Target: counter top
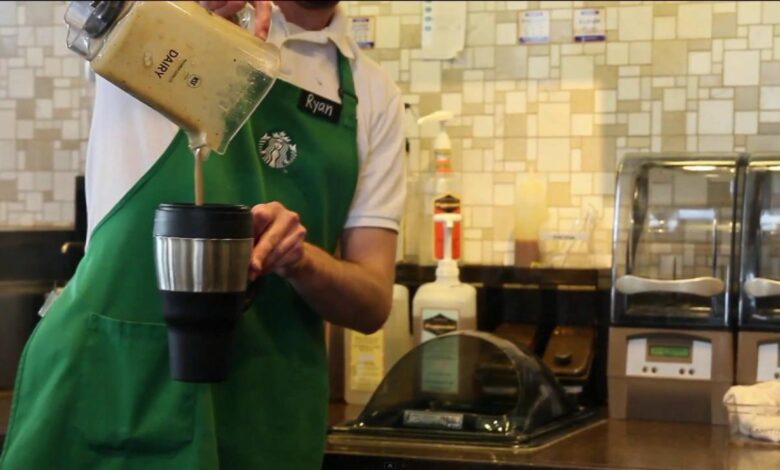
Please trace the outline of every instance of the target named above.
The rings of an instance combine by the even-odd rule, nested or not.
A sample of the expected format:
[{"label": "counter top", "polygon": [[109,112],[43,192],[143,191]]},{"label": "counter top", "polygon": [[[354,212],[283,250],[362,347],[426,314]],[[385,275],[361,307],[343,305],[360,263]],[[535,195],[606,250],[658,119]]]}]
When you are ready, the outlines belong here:
[{"label": "counter top", "polygon": [[[729,442],[729,427],[662,422],[610,420],[605,418],[596,420],[567,436],[534,449],[520,449],[428,443],[330,434],[328,440],[325,469],[358,468],[362,470],[383,469],[431,469],[444,470],[465,468],[464,463],[471,469],[568,468],[603,469],[608,468],[665,470],[670,469],[761,469],[780,468],[780,448],[761,444],[739,445]],[[361,407],[331,405],[331,423],[356,416]]]},{"label": "counter top", "polygon": [[[430,442],[393,440],[363,437],[359,438],[330,434],[328,439],[324,469],[398,470],[433,469],[439,470],[472,469],[550,469],[554,468],[601,469],[607,468],[660,470],[681,469],[727,469],[747,470],[780,468],[780,448],[759,444],[739,445],[729,442],[728,428],[723,426],[642,421],[628,421],[599,419],[569,435],[537,448],[525,449],[439,444]],[[330,423],[334,424],[357,415],[362,407],[334,404],[330,408]],[[7,426],[11,399],[10,392],[2,391],[0,395],[0,446]]]}]

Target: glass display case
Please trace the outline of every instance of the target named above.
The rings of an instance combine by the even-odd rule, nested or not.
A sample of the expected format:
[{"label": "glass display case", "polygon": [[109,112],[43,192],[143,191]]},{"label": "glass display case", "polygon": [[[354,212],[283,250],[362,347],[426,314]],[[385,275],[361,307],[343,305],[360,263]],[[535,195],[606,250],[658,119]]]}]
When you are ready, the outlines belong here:
[{"label": "glass display case", "polygon": [[692,156],[656,155],[630,155],[625,158],[619,171],[616,193],[613,257],[612,324],[630,326],[727,327],[735,304],[732,292],[735,274],[735,227],[738,223],[743,160],[739,155],[705,155]]},{"label": "glass display case", "polygon": [[740,326],[761,329],[780,329],[780,154],[752,156],[746,170],[746,180],[743,210],[741,246],[742,253],[741,260]]},{"label": "glass display case", "polygon": [[566,428],[591,416],[591,412],[575,406],[551,373],[537,358],[510,342],[487,333],[468,331],[459,331],[424,342],[401,359],[391,370],[357,419],[332,428],[336,432],[406,438],[420,438],[475,443],[522,444]]}]

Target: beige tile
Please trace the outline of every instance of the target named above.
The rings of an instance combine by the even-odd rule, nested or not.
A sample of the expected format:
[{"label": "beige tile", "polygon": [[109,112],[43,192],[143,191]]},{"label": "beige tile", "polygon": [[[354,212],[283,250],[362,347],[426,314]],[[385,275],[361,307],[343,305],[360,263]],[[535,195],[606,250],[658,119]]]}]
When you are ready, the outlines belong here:
[{"label": "beige tile", "polygon": [[570,132],[570,105],[567,103],[540,103],[538,111],[538,128],[539,136],[543,137],[558,136],[568,136]]},{"label": "beige tile", "polygon": [[496,24],[496,44],[501,45],[516,45],[518,41],[517,25],[515,21],[510,23]]},{"label": "beige tile", "polygon": [[505,112],[513,114],[522,113],[526,113],[526,93],[522,91],[516,92],[507,92],[505,96]]},{"label": "beige tile", "polygon": [[662,132],[665,137],[675,135],[686,135],[686,117],[685,112],[677,111],[672,112],[664,112],[662,115]]},{"label": "beige tile", "polygon": [[736,36],[737,32],[737,15],[734,13],[716,13],[713,15],[712,32],[712,38],[732,38]]},{"label": "beige tile", "polygon": [[623,7],[619,9],[618,26],[618,37],[621,41],[628,40],[648,40],[652,39],[653,22],[653,7],[649,6],[638,6],[634,7]]},{"label": "beige tile", "polygon": [[703,51],[710,52],[713,47],[713,41],[710,39],[691,39],[687,41],[688,51]]},{"label": "beige tile", "polygon": [[773,27],[770,25],[757,25],[749,27],[748,46],[751,49],[771,49],[773,46]]},{"label": "beige tile", "polygon": [[529,57],[530,56],[551,56],[551,46],[548,44],[532,44],[527,47]]},{"label": "beige tile", "polygon": [[734,141],[732,135],[721,135],[719,136],[703,136],[699,137],[698,151],[703,152],[729,152],[734,150]]},{"label": "beige tile", "polygon": [[406,24],[400,26],[400,47],[404,49],[415,49],[421,47],[421,24]]},{"label": "beige tile", "polygon": [[682,152],[686,150],[686,137],[682,136],[664,136],[662,140],[662,148],[661,148],[663,152]]},{"label": "beige tile", "polygon": [[687,71],[687,43],[684,41],[657,41],[653,43],[653,75],[684,75]]},{"label": "beige tile", "polygon": [[676,35],[676,18],[673,16],[663,16],[654,18],[654,39],[658,40],[667,39],[674,39]]},{"label": "beige tile", "polygon": [[438,93],[420,93],[419,95],[418,111],[420,115],[425,115],[442,109],[442,95]]},{"label": "beige tile", "polygon": [[571,162],[570,155],[570,143],[568,138],[540,138],[538,141],[537,170],[544,172],[565,172],[569,171]]},{"label": "beige tile", "polygon": [[650,147],[650,137],[628,137],[626,145],[630,148],[637,148],[642,149]]},{"label": "beige tile", "polygon": [[618,81],[618,100],[625,100],[640,99],[640,80],[637,78],[619,78]]},{"label": "beige tile", "polygon": [[17,2],[0,2],[0,26],[17,26]]},{"label": "beige tile", "polygon": [[780,135],[756,135],[747,137],[747,143],[746,147],[748,152],[765,151],[776,151],[780,146]]},{"label": "beige tile", "polygon": [[776,86],[765,86],[760,88],[760,109],[765,110],[773,110],[780,109],[780,87]]},{"label": "beige tile", "polygon": [[644,41],[642,42],[631,42],[629,49],[629,62],[632,64],[650,64],[652,61],[652,43],[648,41]]},{"label": "beige tile", "polygon": [[642,101],[638,100],[622,100],[618,101],[618,105],[617,112],[622,113],[637,112],[642,110]]},{"label": "beige tile", "polygon": [[780,5],[776,2],[766,1],[762,3],[763,20],[761,21],[766,24],[780,24]]},{"label": "beige tile", "polygon": [[698,75],[705,75],[711,72],[712,57],[711,52],[689,52],[688,69],[689,74]]},{"label": "beige tile", "polygon": [[780,135],[780,122],[776,122],[772,123],[762,123],[759,125],[758,132],[759,134],[768,135]]},{"label": "beige tile", "polygon": [[16,180],[0,179],[0,201],[18,201],[18,193],[17,184]]},{"label": "beige tile", "polygon": [[743,1],[745,0],[737,2],[737,8],[738,24],[742,25],[745,24],[757,24],[761,22],[761,1]]},{"label": "beige tile", "polygon": [[561,89],[568,90],[591,89],[593,88],[594,69],[593,58],[586,56],[566,56],[562,59],[561,76]]},{"label": "beige tile", "polygon": [[628,52],[630,43],[624,42],[607,43],[606,63],[610,65],[621,65],[628,64],[629,58]]},{"label": "beige tile", "polygon": [[598,113],[613,112],[617,109],[617,92],[613,90],[596,89],[594,93],[594,111]]},{"label": "beige tile", "polygon": [[630,113],[628,121],[628,135],[649,135],[650,131],[650,113]]},{"label": "beige tile", "polygon": [[666,17],[670,16],[673,17],[677,15],[677,5],[673,3],[669,2],[653,2],[653,13],[655,17]]},{"label": "beige tile", "polygon": [[536,56],[532,56],[528,58],[528,78],[535,79],[548,78],[550,71],[550,64],[549,57],[545,56],[538,57]]},{"label": "beige tile", "polygon": [[756,134],[758,131],[758,112],[754,111],[750,111],[746,112],[735,112],[735,134]]},{"label": "beige tile", "polygon": [[780,85],[780,62],[761,62],[761,85]]},{"label": "beige tile", "polygon": [[506,160],[513,161],[521,161],[526,159],[527,148],[526,139],[524,138],[509,138],[505,140],[504,152]]},{"label": "beige tile", "polygon": [[617,87],[618,71],[616,66],[596,66],[594,69],[594,86],[598,89],[613,89]]},{"label": "beige tile", "polygon": [[552,182],[548,183],[547,200],[548,206],[555,207],[565,207],[571,205],[571,190],[570,183],[560,183]]},{"label": "beige tile", "polygon": [[699,3],[683,4],[678,7],[677,24],[677,36],[681,38],[709,38],[712,34],[712,5],[704,2]]},{"label": "beige tile", "polygon": [[759,87],[755,86],[750,87],[735,87],[735,110],[740,111],[754,111],[758,109],[759,105]]},{"label": "beige tile", "polygon": [[375,25],[376,29],[375,36],[375,48],[398,48],[400,45],[401,30],[400,17],[396,16],[379,16],[375,18]]},{"label": "beige tile", "polygon": [[613,137],[622,137],[627,135],[627,124],[610,124],[608,125],[602,125],[596,128],[595,133],[598,135]]},{"label": "beige tile", "polygon": [[589,113],[593,112],[593,98],[594,100],[593,90],[573,90],[570,95],[571,113]]},{"label": "beige tile", "polygon": [[616,157],[616,139],[612,137],[582,137],[580,145],[581,149],[581,167],[583,171],[597,172],[600,171],[612,171],[615,169]]},{"label": "beige tile", "polygon": [[[708,88],[721,87],[722,85],[722,75],[718,70],[717,74],[706,75],[699,77],[699,86]],[[721,64],[714,64],[712,67],[712,72],[715,73],[717,67]]]},{"label": "beige tile", "polygon": [[698,122],[698,133],[703,135],[722,134],[731,134],[733,131],[733,117],[734,115],[733,102],[729,100],[704,100],[699,103]]},{"label": "beige tile", "polygon": [[724,77],[723,83],[727,86],[736,86],[757,85],[759,82],[759,67],[760,59],[758,51],[724,51],[724,70],[723,68]]},{"label": "beige tile", "polygon": [[427,92],[441,92],[441,63],[434,61],[413,60],[411,64],[411,91],[416,93]]},{"label": "beige tile", "polygon": [[577,136],[588,136],[592,135],[593,131],[593,118],[592,114],[571,114],[571,131],[572,135]]},{"label": "beige tile", "polygon": [[506,114],[504,117],[504,137],[525,137],[527,133],[527,120],[525,114]]},{"label": "beige tile", "polygon": [[495,34],[494,30],[495,24],[495,13],[491,12],[483,13],[469,13],[467,18],[468,24],[467,23],[466,45],[471,46],[490,45],[494,44],[495,38]]}]

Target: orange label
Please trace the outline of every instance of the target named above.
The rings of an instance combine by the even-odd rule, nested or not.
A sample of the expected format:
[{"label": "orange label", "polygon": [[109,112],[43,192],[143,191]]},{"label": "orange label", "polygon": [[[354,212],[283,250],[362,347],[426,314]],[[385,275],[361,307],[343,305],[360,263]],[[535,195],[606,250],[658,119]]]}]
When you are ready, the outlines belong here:
[{"label": "orange label", "polygon": [[[460,200],[456,197],[448,194],[434,200],[434,213],[452,213],[461,214]],[[444,259],[445,226],[445,222],[434,222],[434,255],[436,259]],[[461,250],[461,222],[455,222],[453,226],[452,235],[452,258],[456,260],[460,258]]]}]

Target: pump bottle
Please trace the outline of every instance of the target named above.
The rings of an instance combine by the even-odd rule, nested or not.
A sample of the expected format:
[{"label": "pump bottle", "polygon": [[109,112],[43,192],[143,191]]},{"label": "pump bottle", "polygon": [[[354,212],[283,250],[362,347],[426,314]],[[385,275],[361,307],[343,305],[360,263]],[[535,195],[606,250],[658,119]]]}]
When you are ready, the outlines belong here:
[{"label": "pump bottle", "polygon": [[[419,256],[420,264],[425,265],[434,264],[436,260],[441,260],[444,255],[444,222],[433,220],[433,215],[442,213],[455,214],[461,214],[461,180],[460,175],[452,170],[451,155],[452,147],[450,138],[446,131],[446,123],[454,117],[451,112],[442,110],[422,117],[418,121],[418,125],[433,122],[439,123],[439,130],[433,144],[434,172],[424,181],[423,214],[423,219],[433,223],[422,224],[420,237]],[[460,259],[461,245],[461,224],[459,220],[453,227],[452,236],[452,259],[456,260]]]},{"label": "pump bottle", "polygon": [[462,217],[458,213],[440,213],[433,216],[434,220],[443,224],[444,232],[444,250],[443,257],[438,262],[435,281],[421,285],[413,299],[413,327],[415,344],[419,344],[434,337],[457,330],[476,329],[476,290],[473,286],[459,282],[459,266],[452,256],[453,229]]}]

